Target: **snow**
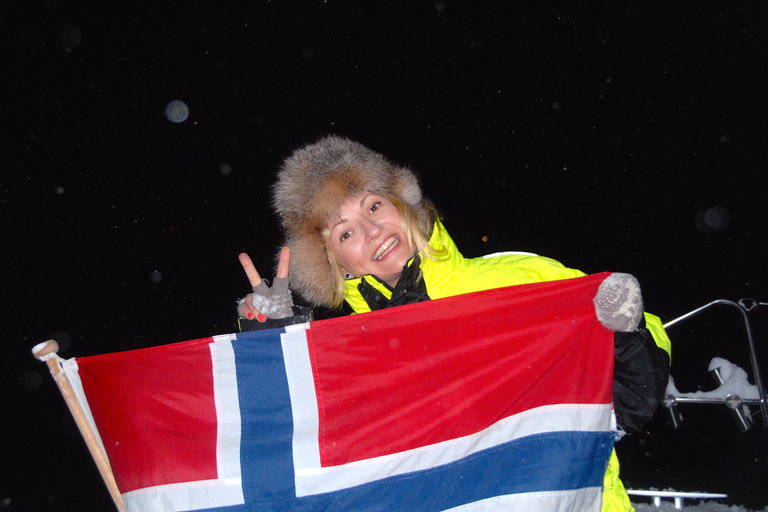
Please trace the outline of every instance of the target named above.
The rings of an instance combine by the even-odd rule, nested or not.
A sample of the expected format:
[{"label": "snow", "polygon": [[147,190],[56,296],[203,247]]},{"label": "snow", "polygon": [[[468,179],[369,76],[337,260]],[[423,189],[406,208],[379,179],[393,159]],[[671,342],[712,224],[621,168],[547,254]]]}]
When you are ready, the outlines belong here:
[{"label": "snow", "polygon": [[705,392],[701,391],[684,393],[679,391],[676,387],[673,378],[670,376],[666,392],[667,396],[690,398],[699,398],[724,399],[729,395],[737,395],[743,399],[758,399],[760,398],[757,386],[749,383],[747,372],[738,366],[725,359],[716,357],[712,359],[707,370],[711,371],[718,369],[723,382],[720,386],[713,390]]},{"label": "snow", "polygon": [[[749,511],[745,507],[733,505],[726,505],[717,501],[728,497],[722,494],[711,494],[695,492],[682,492],[671,489],[667,489],[663,491],[653,490],[646,491],[642,490],[628,490],[630,497],[636,499],[641,495],[643,500],[645,496],[654,496],[655,492],[661,496],[657,498],[656,503],[646,503],[644,502],[632,503],[635,508],[636,512],[650,512],[683,510],[709,512],[758,512],[756,511]],[[653,501],[654,497],[649,497],[647,499]],[[768,507],[764,510],[768,511]],[[685,504],[687,500],[687,507]]]},{"label": "snow", "polygon": [[729,226],[731,217],[730,211],[726,207],[719,205],[700,211],[695,218],[695,224],[697,228],[704,232],[713,232],[725,230]]},{"label": "snow", "polygon": [[37,344],[31,349],[33,356],[37,356],[39,352],[47,346],[47,340],[46,342],[42,342]]},{"label": "snow", "polygon": [[[662,511],[667,512],[680,510],[692,512],[760,512],[760,511],[751,511],[743,507],[734,505],[730,506],[721,503],[709,502],[702,502],[697,504],[684,506],[682,509],[676,509],[673,502],[666,502],[662,501],[661,506],[657,508],[655,505],[642,503],[641,504],[633,503],[636,512],[657,512]],[[768,512],[768,506],[762,511]]]},{"label": "snow", "polygon": [[189,109],[187,105],[184,101],[178,100],[174,100],[169,103],[166,107],[165,112],[166,117],[172,122],[177,123],[181,123],[187,120],[189,116]]},{"label": "snow", "polygon": [[[677,388],[672,377],[670,376],[666,392],[667,396],[686,398],[725,399],[730,395],[737,395],[743,399],[759,399],[760,397],[757,386],[749,383],[747,371],[723,358],[715,357],[709,362],[708,371],[718,370],[722,384],[712,391],[680,392]],[[688,499],[681,509],[676,508],[673,499],[663,497],[659,507],[653,504],[640,501],[632,504],[637,512],[674,511],[678,510],[704,512],[768,512],[768,507],[756,511],[740,506],[733,505],[729,506],[714,500],[696,500]]]}]

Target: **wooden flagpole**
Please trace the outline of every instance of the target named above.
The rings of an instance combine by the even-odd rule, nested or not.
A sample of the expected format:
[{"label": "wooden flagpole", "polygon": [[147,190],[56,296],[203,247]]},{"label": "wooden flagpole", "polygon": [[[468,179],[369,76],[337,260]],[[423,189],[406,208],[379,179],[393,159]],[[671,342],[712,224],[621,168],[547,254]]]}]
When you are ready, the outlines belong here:
[{"label": "wooden flagpole", "polygon": [[48,368],[77,424],[80,431],[119,512],[125,512],[122,496],[118,488],[107,457],[90,425],[82,408],[76,397],[70,382],[58,363],[57,354],[59,347],[57,342],[52,339],[35,346],[31,351],[38,360],[46,362]]}]

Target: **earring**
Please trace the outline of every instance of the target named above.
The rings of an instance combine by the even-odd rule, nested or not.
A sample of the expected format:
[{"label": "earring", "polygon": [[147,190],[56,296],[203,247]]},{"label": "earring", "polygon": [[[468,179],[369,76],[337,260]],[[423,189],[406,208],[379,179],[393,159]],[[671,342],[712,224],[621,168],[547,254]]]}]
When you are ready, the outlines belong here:
[{"label": "earring", "polygon": [[346,280],[349,280],[353,278],[352,274],[348,272],[344,276]]}]

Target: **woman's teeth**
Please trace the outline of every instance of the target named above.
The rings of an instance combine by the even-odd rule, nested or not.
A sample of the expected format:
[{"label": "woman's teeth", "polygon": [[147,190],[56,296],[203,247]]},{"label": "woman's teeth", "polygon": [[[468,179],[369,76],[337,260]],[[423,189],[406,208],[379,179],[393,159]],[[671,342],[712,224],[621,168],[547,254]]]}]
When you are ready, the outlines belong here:
[{"label": "woman's teeth", "polygon": [[398,245],[399,241],[397,237],[393,235],[382,244],[378,249],[372,258],[375,262],[381,259]]}]

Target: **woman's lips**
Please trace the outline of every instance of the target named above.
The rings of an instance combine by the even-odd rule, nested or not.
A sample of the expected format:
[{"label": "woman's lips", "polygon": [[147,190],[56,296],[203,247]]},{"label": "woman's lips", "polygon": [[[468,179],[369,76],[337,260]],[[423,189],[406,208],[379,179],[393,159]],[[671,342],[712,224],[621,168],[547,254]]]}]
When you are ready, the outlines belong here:
[{"label": "woman's lips", "polygon": [[372,261],[379,261],[392,251],[399,243],[399,239],[396,235],[392,235],[377,249],[373,256]]}]

